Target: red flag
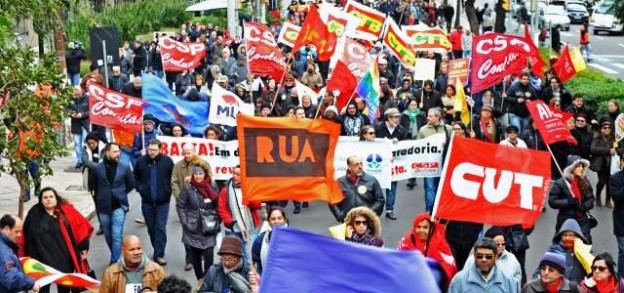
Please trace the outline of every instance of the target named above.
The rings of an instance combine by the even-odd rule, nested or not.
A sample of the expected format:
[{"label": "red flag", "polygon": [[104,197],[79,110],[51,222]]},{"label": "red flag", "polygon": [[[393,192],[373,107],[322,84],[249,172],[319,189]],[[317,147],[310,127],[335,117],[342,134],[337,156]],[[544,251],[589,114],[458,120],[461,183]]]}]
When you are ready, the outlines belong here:
[{"label": "red flag", "polygon": [[89,117],[91,123],[115,129],[131,132],[138,132],[142,131],[143,111],[143,100],[125,95],[108,89],[95,83],[89,82],[87,86],[89,93]]},{"label": "red flag", "polygon": [[529,26],[525,24],[524,34],[525,32],[525,38],[531,45],[531,51],[533,52],[528,55],[530,66],[530,70],[535,76],[542,77],[544,76],[544,67],[546,66],[546,62],[544,61],[539,53],[539,49],[536,47],[529,30]]},{"label": "red flag", "polygon": [[191,70],[200,65],[201,61],[204,57],[206,53],[206,49],[205,44],[201,42],[197,43],[185,43],[179,42],[167,37],[159,39],[159,45],[161,49],[163,68],[166,71],[170,71],[179,72],[185,70]]},{"label": "red flag", "polygon": [[286,65],[281,51],[278,47],[274,37],[266,26],[253,22],[244,22],[245,40],[245,44],[247,52],[247,58],[249,74],[254,74],[258,76],[271,76],[278,83],[281,81]]},{"label": "red flag", "polygon": [[520,224],[525,227],[532,227],[540,216],[549,188],[551,173],[550,158],[547,152],[503,146],[465,138],[453,138],[451,142],[433,212],[433,216],[442,219],[480,223],[504,226]]},{"label": "red flag", "polygon": [[472,85],[472,93],[476,93],[486,89],[500,82],[505,75],[520,71],[526,67],[526,56],[533,54],[539,54],[534,45],[522,37],[492,33],[478,35],[473,38],[471,79]]},{"label": "red flag", "polygon": [[321,61],[326,61],[330,59],[335,50],[335,45],[337,41],[337,37],[335,33],[331,33],[326,25],[321,18],[316,5],[312,5],[308,14],[301,28],[301,30],[293,47],[293,52],[299,50],[302,46],[310,44],[316,47],[318,58]]},{"label": "red flag", "polygon": [[341,60],[349,69],[351,73],[355,76],[358,82],[366,73],[370,67],[373,59],[369,54],[369,48],[355,41],[350,38],[346,38],[343,53]]},{"label": "red flag", "polygon": [[555,116],[560,117],[560,121],[566,124],[568,120],[574,117],[575,116],[571,113],[567,112],[557,109],[550,107],[550,109],[554,112]]},{"label": "red flag", "polygon": [[565,141],[573,145],[578,143],[567,128],[565,122],[562,122],[563,115],[553,112],[547,104],[540,100],[535,101],[531,101],[526,104],[534,123],[535,123],[536,127],[543,139],[544,143],[551,144],[561,141]]},{"label": "red flag", "polygon": [[340,94],[337,99],[335,105],[339,111],[340,110],[347,105],[349,99],[352,95],[357,85],[357,80],[356,78],[346,64],[341,61],[338,61],[327,84],[327,91],[339,90]]},{"label": "red flag", "polygon": [[565,83],[575,75],[576,73],[569,50],[569,46],[565,46],[561,54],[554,65],[552,67],[555,73],[560,79],[561,83]]},{"label": "red flag", "polygon": [[336,203],[342,201],[343,197],[340,187],[334,177],[334,153],[340,132],[340,125],[323,119],[305,119],[299,120],[286,117],[282,118],[267,118],[239,115],[237,119],[237,129],[239,140],[242,194],[244,202],[259,201],[294,200],[302,201],[321,200],[331,203]]}]

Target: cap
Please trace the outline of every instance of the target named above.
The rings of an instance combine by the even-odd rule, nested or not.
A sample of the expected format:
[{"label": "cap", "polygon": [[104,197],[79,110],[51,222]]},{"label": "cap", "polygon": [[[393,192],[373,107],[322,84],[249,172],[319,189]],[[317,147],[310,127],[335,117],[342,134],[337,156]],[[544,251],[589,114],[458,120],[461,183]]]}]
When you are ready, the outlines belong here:
[{"label": "cap", "polygon": [[493,110],[492,106],[488,105],[483,105],[481,109],[481,111],[485,111],[484,110],[488,111],[493,112]]},{"label": "cap", "polygon": [[228,254],[232,255],[236,255],[240,257],[242,257],[243,256],[242,251],[242,241],[239,237],[231,235],[230,236],[226,236],[222,238],[221,246],[219,250],[218,255]]},{"label": "cap", "polygon": [[384,113],[384,114],[386,117],[399,116],[401,115],[398,109],[396,108],[388,108]]}]

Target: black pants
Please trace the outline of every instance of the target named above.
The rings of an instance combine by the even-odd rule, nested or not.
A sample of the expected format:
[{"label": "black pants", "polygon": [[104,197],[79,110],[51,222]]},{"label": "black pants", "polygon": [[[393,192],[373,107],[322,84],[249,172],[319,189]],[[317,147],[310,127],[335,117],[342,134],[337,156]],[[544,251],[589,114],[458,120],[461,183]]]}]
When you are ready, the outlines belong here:
[{"label": "black pants", "polygon": [[521,283],[521,287],[523,287],[526,283],[526,277],[525,264],[526,254],[526,250],[522,250],[520,251],[511,251],[514,256],[515,256],[519,263],[521,268],[522,276]]},{"label": "black pants", "polygon": [[[197,279],[203,278],[208,271],[210,267],[214,261],[214,247],[209,247],[205,249],[196,248],[191,246],[189,246],[191,253],[191,257],[194,268],[195,275]],[[203,256],[203,267],[202,264],[202,254]]]},{"label": "black pants", "polygon": [[458,269],[463,268],[468,258],[473,247],[474,243],[471,245],[467,245],[467,243],[456,242],[450,241],[449,244],[450,247],[453,255],[455,259],[456,263]]},{"label": "black pants", "polygon": [[603,170],[601,170],[597,173],[598,179],[598,181],[596,185],[596,191],[595,196],[597,201],[599,201],[601,197],[602,190],[606,187],[606,198],[604,202],[606,204],[610,201],[611,197],[610,189],[609,186],[609,182],[610,172],[609,168],[603,168]]}]

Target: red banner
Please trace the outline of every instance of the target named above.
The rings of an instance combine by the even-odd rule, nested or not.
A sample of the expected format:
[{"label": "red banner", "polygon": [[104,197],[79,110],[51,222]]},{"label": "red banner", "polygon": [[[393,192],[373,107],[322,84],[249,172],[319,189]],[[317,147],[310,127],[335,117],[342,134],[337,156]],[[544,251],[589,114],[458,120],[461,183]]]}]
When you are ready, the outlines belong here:
[{"label": "red banner", "polygon": [[253,22],[244,22],[245,40],[245,44],[247,52],[247,58],[249,74],[253,74],[257,76],[271,76],[278,83],[280,82],[286,65],[281,51],[278,47],[273,35],[266,26]]},{"label": "red banner", "polygon": [[372,57],[368,53],[369,50],[363,45],[349,38],[345,38],[345,45],[341,61],[346,65],[351,72],[356,78],[358,82],[366,73],[370,67],[372,63]]},{"label": "red banner", "polygon": [[316,5],[312,5],[308,14],[305,19],[304,23],[302,25],[300,33],[293,47],[293,53],[303,46],[311,44],[316,47],[318,58],[321,61],[326,61],[330,59],[336,47],[337,39],[336,31],[330,32],[327,25],[323,21],[321,18]]},{"label": "red banner", "polygon": [[462,59],[454,59],[449,61],[448,70],[448,80],[453,81],[458,77],[463,85],[468,84],[469,64],[470,60],[466,58]]},{"label": "red banner", "polygon": [[563,84],[573,77],[576,73],[572,60],[568,46],[565,46],[562,52],[557,61],[552,67],[555,73],[560,79]]},{"label": "red banner", "polygon": [[91,123],[115,129],[131,132],[142,132],[143,110],[142,106],[144,102],[140,99],[128,96],[105,88],[95,83],[89,82],[87,86],[89,93],[89,117]]},{"label": "red banner", "polygon": [[434,208],[433,216],[442,219],[480,223],[504,226],[521,224],[525,227],[533,226],[541,214],[549,188],[551,173],[551,160],[547,152],[503,146],[472,139],[453,138],[451,142]]},{"label": "red banner", "polygon": [[166,71],[170,71],[179,72],[185,70],[191,70],[200,65],[201,61],[204,57],[206,53],[206,48],[204,43],[186,43],[178,42],[170,38],[165,37],[159,40],[159,45],[161,49],[163,68]]},{"label": "red banner", "polygon": [[362,39],[370,41],[375,41],[381,38],[384,23],[386,16],[381,12],[352,0],[349,0],[345,7],[345,11],[350,14],[351,14],[360,19],[360,23],[356,31],[356,37]]},{"label": "red banner", "polygon": [[339,90],[340,93],[336,100],[335,105],[339,111],[346,105],[353,93],[358,83],[358,79],[353,74],[351,69],[341,61],[338,61],[333,71],[331,77],[327,83],[327,90],[330,91]]},{"label": "red banner", "polygon": [[503,77],[509,74],[521,71],[527,67],[527,58],[532,54],[540,54],[534,51],[535,46],[529,43],[525,38],[517,36],[506,35],[495,33],[490,33],[473,37],[472,58],[472,72],[471,79],[472,85],[471,89],[472,93],[480,92],[502,81]]},{"label": "red banner", "polygon": [[549,106],[541,100],[531,101],[527,103],[527,107],[535,124],[545,144],[550,144],[561,141],[565,141],[573,145],[578,143],[567,128],[565,122],[562,121],[563,117],[562,113],[557,113],[551,110]]},{"label": "red banner", "polygon": [[528,56],[530,65],[530,69],[533,74],[540,78],[544,76],[544,67],[546,66],[546,62],[544,61],[539,53],[539,49],[536,47],[534,42],[530,34],[528,25],[525,25],[525,36],[524,36],[528,43],[532,46],[531,50],[538,53],[533,53]]}]

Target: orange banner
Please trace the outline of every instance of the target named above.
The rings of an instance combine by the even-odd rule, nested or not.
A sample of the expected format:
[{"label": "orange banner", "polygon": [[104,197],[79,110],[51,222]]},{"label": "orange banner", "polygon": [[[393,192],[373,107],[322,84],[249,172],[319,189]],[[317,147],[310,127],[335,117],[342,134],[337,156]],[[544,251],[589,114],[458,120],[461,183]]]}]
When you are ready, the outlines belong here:
[{"label": "orange banner", "polygon": [[307,119],[299,120],[287,117],[281,118],[267,118],[239,115],[237,119],[237,131],[239,139],[239,145],[243,199],[245,202],[256,201],[294,200],[301,201],[323,200],[331,204],[342,201],[343,196],[338,184],[334,177],[334,154],[340,131],[340,125],[322,119],[314,120]]}]

